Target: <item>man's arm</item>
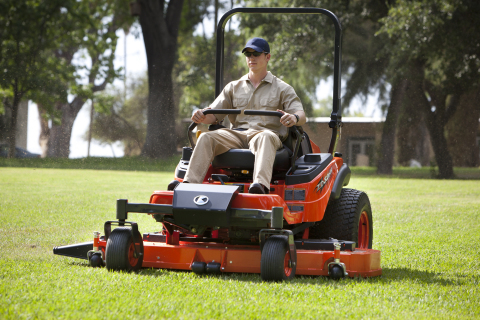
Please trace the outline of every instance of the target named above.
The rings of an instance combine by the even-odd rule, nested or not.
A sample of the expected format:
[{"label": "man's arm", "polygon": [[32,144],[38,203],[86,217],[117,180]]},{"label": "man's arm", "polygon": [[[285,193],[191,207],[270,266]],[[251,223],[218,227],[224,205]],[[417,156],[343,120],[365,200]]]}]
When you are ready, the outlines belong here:
[{"label": "man's arm", "polygon": [[299,116],[299,121],[294,125],[300,126],[305,124],[306,122],[306,116],[304,112],[305,111],[298,111],[294,113]]},{"label": "man's arm", "polygon": [[202,111],[205,109],[199,109],[192,115],[191,120],[196,123],[211,124],[217,122],[217,118],[212,114],[205,115]]},{"label": "man's arm", "polygon": [[[282,110],[277,109],[277,111],[278,111],[284,114],[280,119],[280,121],[283,125],[287,127],[291,127],[295,125],[300,126],[306,123],[306,117],[304,111],[298,111],[293,114],[291,114],[287,113]],[[297,115],[299,119],[297,123],[297,117],[294,116]]]}]

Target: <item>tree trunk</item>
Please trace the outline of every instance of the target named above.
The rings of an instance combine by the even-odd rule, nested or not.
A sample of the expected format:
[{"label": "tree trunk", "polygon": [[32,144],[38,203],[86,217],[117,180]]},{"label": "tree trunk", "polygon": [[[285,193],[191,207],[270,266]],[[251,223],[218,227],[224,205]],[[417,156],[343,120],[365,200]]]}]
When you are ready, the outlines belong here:
[{"label": "tree trunk", "polygon": [[176,151],[175,118],[175,107],[173,97],[173,91],[172,68],[174,61],[174,57],[167,59],[163,59],[162,63],[168,60],[170,65],[161,65],[160,61],[163,57],[157,57],[154,59],[150,59],[148,68],[149,82],[149,87],[146,140],[142,151],[142,155],[154,158],[167,158],[173,155]]},{"label": "tree trunk", "polygon": [[429,131],[434,152],[439,171],[438,177],[444,179],[450,179],[454,177],[453,167],[453,163],[452,158],[448,150],[447,141],[444,134],[444,126],[442,126],[438,123],[440,122],[435,115],[432,115],[430,120],[427,120],[427,127]]},{"label": "tree trunk", "polygon": [[[400,165],[405,166],[409,166],[411,160],[415,160],[424,165],[429,165],[429,151],[425,146],[428,142],[428,130],[426,130],[424,116],[421,110],[416,103],[416,98],[406,93],[403,107],[400,113],[397,134],[397,160]],[[415,86],[416,84],[410,81],[406,88],[406,92],[416,92]]]},{"label": "tree trunk", "polygon": [[388,108],[386,119],[384,123],[380,147],[380,152],[377,167],[377,173],[382,174],[392,174],[392,170],[394,158],[394,153],[396,129],[398,118],[408,80],[406,79],[399,79],[392,86],[390,104]]},{"label": "tree trunk", "polygon": [[479,150],[476,140],[479,128],[480,108],[480,92],[479,88],[475,88],[472,90],[462,95],[459,100],[458,108],[451,120],[447,125],[447,129],[448,135],[447,139],[450,152],[452,156],[454,166],[467,167],[477,167],[480,165]]},{"label": "tree trunk", "polygon": [[79,112],[85,101],[84,99],[77,97],[70,103],[58,103],[56,108],[60,110],[62,115],[61,124],[52,124],[50,131],[50,135],[48,143],[48,147],[47,156],[57,158],[68,158],[70,153],[70,141],[74,122]]},{"label": "tree trunk", "polygon": [[149,80],[148,117],[146,140],[141,154],[153,158],[167,158],[173,155],[176,151],[175,118],[175,107],[173,93],[172,71],[176,56],[178,31],[183,3],[183,0],[171,0],[168,4],[168,9],[164,10],[165,3],[152,0],[140,0],[141,8],[140,21],[146,50]]},{"label": "tree trunk", "polygon": [[9,147],[8,154],[8,158],[15,158],[16,152],[16,135],[17,121],[19,105],[23,94],[18,88],[17,82],[15,80],[13,101],[11,107],[11,117],[7,126],[7,132],[6,137],[7,143]]},{"label": "tree trunk", "polygon": [[[425,118],[426,125],[429,132],[431,141],[439,171],[438,178],[449,179],[454,178],[453,167],[453,161],[448,149],[447,141],[445,135],[445,127],[447,122],[454,112],[456,107],[456,99],[449,99],[454,102],[447,107],[446,103],[447,95],[443,88],[435,87],[431,84],[427,83],[425,79],[424,64],[423,60],[415,60],[410,67],[410,74],[413,83],[409,91],[414,102],[423,113]],[[431,98],[429,102],[426,96],[427,91]]]}]

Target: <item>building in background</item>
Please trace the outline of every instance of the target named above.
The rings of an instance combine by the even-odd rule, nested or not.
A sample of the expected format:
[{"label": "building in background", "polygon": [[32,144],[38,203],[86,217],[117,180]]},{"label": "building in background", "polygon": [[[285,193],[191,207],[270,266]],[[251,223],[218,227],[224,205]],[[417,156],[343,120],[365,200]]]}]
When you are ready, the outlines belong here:
[{"label": "building in background", "polygon": [[[384,119],[367,117],[343,117],[342,121],[344,125],[341,130],[341,135],[340,140],[335,151],[342,153],[344,161],[350,166],[376,166],[376,150],[381,138],[383,123]],[[330,144],[332,132],[328,125],[330,120],[330,117],[318,117],[316,118],[308,118],[307,123],[303,127],[309,136],[320,148],[321,152],[327,152]]]}]

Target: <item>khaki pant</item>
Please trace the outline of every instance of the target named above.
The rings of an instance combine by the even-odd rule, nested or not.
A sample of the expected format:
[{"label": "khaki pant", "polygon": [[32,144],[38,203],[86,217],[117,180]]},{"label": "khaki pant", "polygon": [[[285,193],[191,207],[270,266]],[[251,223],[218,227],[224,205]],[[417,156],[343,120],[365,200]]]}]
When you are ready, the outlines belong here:
[{"label": "khaki pant", "polygon": [[202,133],[199,138],[190,160],[189,166],[185,175],[184,180],[192,183],[202,183],[210,164],[215,156],[226,152],[231,149],[250,149],[255,156],[255,160],[253,176],[253,182],[269,187],[272,174],[276,151],[282,147],[281,139],[273,132],[266,130],[262,131],[250,129],[245,131],[239,131],[228,129],[221,129],[213,131]]}]

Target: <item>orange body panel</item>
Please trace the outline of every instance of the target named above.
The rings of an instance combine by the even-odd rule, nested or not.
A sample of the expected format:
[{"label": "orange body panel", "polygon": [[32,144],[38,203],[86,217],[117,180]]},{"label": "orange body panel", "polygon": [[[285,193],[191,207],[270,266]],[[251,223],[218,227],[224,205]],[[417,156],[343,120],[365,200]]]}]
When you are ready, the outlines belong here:
[{"label": "orange body panel", "polygon": [[[275,206],[284,207],[284,218],[288,224],[296,224],[304,222],[316,222],[322,220],[327,206],[332,188],[340,167],[343,165],[343,159],[339,157],[335,157],[331,163],[316,177],[311,181],[307,183],[286,186],[284,180],[277,181],[276,184],[271,184],[272,192],[268,195],[254,195],[246,193],[240,193],[233,199],[231,208],[244,208],[266,210],[270,210]],[[150,199],[150,203],[163,204],[172,204],[173,198],[173,191],[155,191]],[[296,199],[284,201],[285,190],[305,190],[305,198],[300,200]],[[297,208],[303,208],[303,210],[293,211],[289,210],[289,206],[294,206]],[[218,182],[210,182],[206,179],[203,183],[212,184],[221,184]],[[214,170],[210,167],[206,177],[209,177]],[[244,191],[248,191],[249,183],[245,183]]]},{"label": "orange body panel", "polygon": [[151,195],[149,203],[156,204],[167,204],[172,205],[173,203],[173,191],[153,191],[155,192]]},{"label": "orange body panel", "polygon": [[[284,218],[290,223],[314,222],[322,220],[326,208],[328,203],[332,187],[338,172],[337,163],[332,161],[321,173],[310,182],[306,183],[289,186],[285,186],[285,190],[305,190],[305,200],[298,200],[294,199],[290,201],[286,201],[287,204],[291,206],[303,206],[303,211],[294,212],[296,219],[292,221],[288,221],[287,217]],[[324,182],[323,186],[320,185]]]},{"label": "orange body panel", "polygon": [[317,146],[314,142],[310,140],[311,145],[312,149],[312,153],[321,153],[319,146]]}]

